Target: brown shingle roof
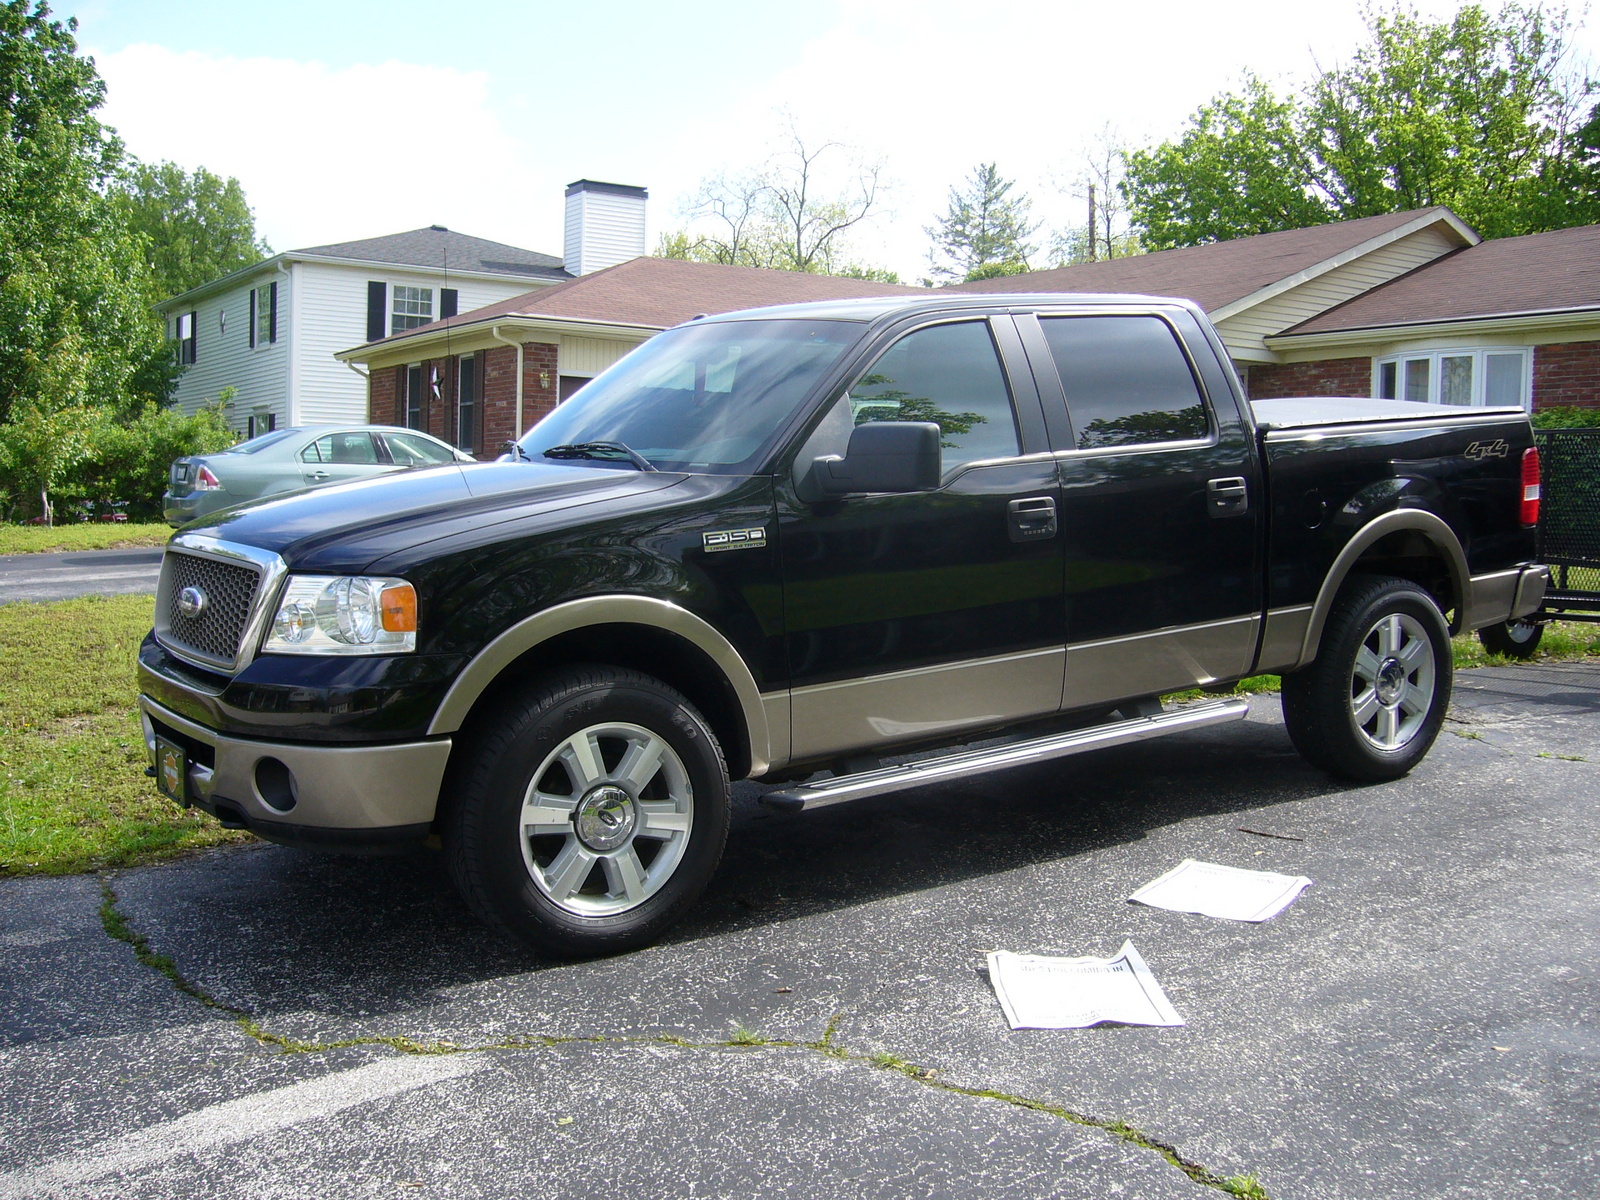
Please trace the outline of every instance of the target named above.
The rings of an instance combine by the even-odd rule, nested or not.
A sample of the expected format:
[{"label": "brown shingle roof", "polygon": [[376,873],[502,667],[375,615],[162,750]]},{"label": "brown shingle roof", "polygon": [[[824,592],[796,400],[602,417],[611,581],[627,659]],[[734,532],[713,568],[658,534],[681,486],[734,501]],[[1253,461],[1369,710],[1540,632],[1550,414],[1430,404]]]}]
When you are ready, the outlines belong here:
[{"label": "brown shingle roof", "polygon": [[1339,305],[1286,331],[1287,336],[1490,316],[1600,306],[1600,224],[1487,241],[1457,251]]},{"label": "brown shingle roof", "polygon": [[385,339],[388,344],[451,327],[480,323],[499,317],[525,317],[668,328],[700,314],[712,314],[769,305],[890,295],[925,289],[838,277],[646,257],[640,257],[573,280],[543,288]]},{"label": "brown shingle roof", "polygon": [[1257,235],[1226,241],[955,285],[952,290],[986,292],[1138,293],[1188,298],[1210,313],[1433,212],[1445,216],[1449,210],[1436,207]]}]

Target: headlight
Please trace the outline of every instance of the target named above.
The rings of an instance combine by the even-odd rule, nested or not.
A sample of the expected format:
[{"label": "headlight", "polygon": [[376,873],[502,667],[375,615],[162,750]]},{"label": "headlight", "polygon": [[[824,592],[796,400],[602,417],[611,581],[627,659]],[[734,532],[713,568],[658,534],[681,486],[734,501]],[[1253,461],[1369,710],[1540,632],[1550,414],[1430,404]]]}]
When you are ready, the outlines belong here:
[{"label": "headlight", "polygon": [[398,578],[301,576],[290,575],[261,653],[347,655],[404,653],[416,649],[417,601],[414,586]]}]

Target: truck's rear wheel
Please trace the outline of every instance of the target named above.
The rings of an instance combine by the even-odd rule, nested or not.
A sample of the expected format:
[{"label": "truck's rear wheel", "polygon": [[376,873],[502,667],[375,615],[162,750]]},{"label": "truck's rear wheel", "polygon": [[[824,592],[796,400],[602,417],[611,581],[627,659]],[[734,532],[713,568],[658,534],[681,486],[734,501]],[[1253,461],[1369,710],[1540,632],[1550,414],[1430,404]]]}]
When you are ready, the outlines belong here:
[{"label": "truck's rear wheel", "polygon": [[654,678],[620,668],[586,667],[564,670],[524,693],[474,745],[444,831],[447,860],[462,897],[488,923],[540,949],[566,955],[597,955],[635,948],[657,938],[699,898],[720,860],[729,824],[729,787],[723,758],[712,729],[684,697]]},{"label": "truck's rear wheel", "polygon": [[1543,627],[1541,623],[1521,619],[1520,618],[1478,629],[1478,638],[1487,651],[1509,657],[1526,660],[1534,656],[1542,638]]},{"label": "truck's rear wheel", "polygon": [[1317,658],[1309,667],[1282,677],[1282,708],[1290,738],[1305,759],[1334,775],[1366,782],[1391,780],[1406,774],[1427,754],[1442,724],[1451,694],[1452,664],[1447,624],[1435,601],[1417,585],[1402,579],[1376,578],[1355,581],[1341,594],[1329,616]]}]

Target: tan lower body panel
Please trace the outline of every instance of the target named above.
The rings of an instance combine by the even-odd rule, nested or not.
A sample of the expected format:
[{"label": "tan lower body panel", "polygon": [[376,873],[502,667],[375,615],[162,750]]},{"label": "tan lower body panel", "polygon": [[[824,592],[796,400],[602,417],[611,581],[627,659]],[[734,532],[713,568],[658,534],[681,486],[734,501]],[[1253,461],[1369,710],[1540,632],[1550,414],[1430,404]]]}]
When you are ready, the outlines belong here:
[{"label": "tan lower body panel", "polygon": [[1172,691],[1241,676],[1253,663],[1260,617],[1252,616],[1068,646],[1063,707],[1070,709]]},{"label": "tan lower body panel", "polygon": [[789,694],[792,719],[792,758],[798,760],[991,726],[1056,712],[1061,701],[1064,647],[1052,648],[793,689]]}]

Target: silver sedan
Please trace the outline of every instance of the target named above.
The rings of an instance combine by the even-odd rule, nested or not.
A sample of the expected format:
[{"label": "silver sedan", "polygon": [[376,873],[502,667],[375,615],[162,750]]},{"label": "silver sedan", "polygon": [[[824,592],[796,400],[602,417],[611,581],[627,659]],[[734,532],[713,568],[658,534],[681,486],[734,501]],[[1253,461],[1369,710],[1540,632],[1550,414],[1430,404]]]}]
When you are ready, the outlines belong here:
[{"label": "silver sedan", "polygon": [[180,526],[222,508],[271,495],[426,466],[476,461],[472,456],[420,431],[380,426],[306,426],[272,431],[215,454],[181,457],[173,462],[163,503],[164,516],[169,525]]}]

